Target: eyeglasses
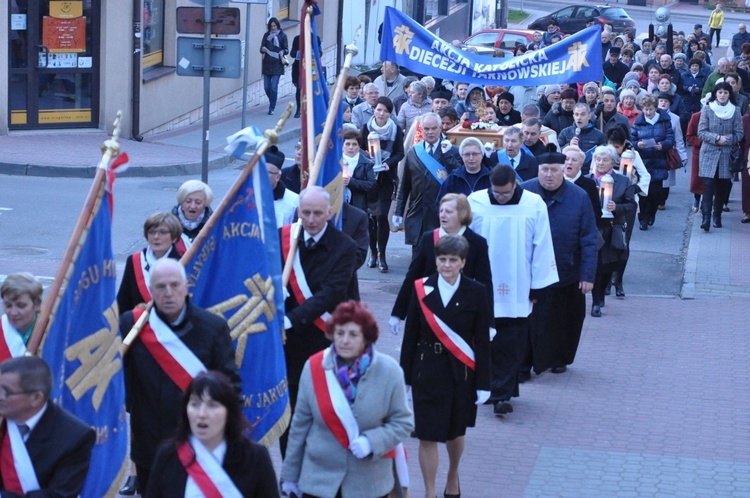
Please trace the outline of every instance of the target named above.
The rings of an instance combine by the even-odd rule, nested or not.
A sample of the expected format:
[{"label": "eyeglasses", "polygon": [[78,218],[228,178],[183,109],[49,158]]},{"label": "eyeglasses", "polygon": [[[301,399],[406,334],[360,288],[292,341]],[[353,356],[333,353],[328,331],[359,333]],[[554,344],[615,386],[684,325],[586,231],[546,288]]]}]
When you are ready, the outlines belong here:
[{"label": "eyeglasses", "polygon": [[170,235],[170,231],[168,230],[161,229],[161,230],[152,229],[147,232],[149,236],[157,236],[157,235],[161,236],[165,236]]},{"label": "eyeglasses", "polygon": [[464,152],[463,154],[462,152],[462,157],[474,157],[479,156],[482,154],[478,152]]},{"label": "eyeglasses", "polygon": [[8,397],[20,395],[30,394],[34,392],[35,391],[9,391],[1,387],[0,388],[0,399],[7,399]]}]

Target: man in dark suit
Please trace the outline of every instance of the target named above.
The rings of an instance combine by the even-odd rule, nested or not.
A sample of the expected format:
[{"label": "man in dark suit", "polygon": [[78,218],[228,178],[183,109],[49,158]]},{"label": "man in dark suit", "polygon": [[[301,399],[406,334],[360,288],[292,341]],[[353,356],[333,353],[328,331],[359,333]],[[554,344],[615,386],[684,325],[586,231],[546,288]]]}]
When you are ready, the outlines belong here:
[{"label": "man in dark suit", "polygon": [[[8,438],[12,441],[17,436],[23,441],[18,448],[0,455],[0,493],[1,497],[46,496],[76,497],[80,494],[88,472],[92,450],[96,437],[93,429],[70,413],[49,401],[52,385],[52,377],[49,367],[41,358],[28,356],[9,359],[0,365],[0,414],[5,420],[2,425],[2,438]],[[24,468],[18,461],[19,456],[16,451],[27,453],[32,468]],[[38,487],[31,489],[20,484],[29,480],[38,482]],[[11,478],[14,469],[19,478]]]},{"label": "man in dark suit", "polygon": [[485,164],[492,168],[498,164],[505,164],[509,165],[515,170],[517,178],[519,182],[529,180],[536,177],[538,172],[538,161],[534,155],[523,150],[522,131],[516,127],[509,127],[504,130],[503,139],[503,144],[504,148],[486,158]]},{"label": "man in dark suit", "polygon": [[[411,245],[413,255],[422,233],[433,230],[439,226],[437,204],[440,187],[449,174],[461,164],[458,148],[446,142],[441,143],[441,118],[434,112],[423,115],[421,123],[425,140],[413,146],[406,155],[406,163],[398,191],[393,223],[398,227],[403,225],[405,232],[405,243]],[[405,212],[407,198],[409,201],[408,212]]]},{"label": "man in dark suit", "polygon": [[[285,315],[286,342],[284,346],[291,408],[295,406],[301,373],[305,362],[312,355],[328,347],[332,342],[325,337],[324,316],[333,311],[337,305],[350,298],[349,292],[355,274],[358,248],[355,242],[347,235],[338,230],[329,221],[333,214],[330,203],[330,196],[322,187],[314,186],[301,191],[298,213],[303,229],[299,239],[298,252],[302,274],[293,273],[290,279],[289,294],[285,302]],[[283,249],[291,235],[289,227],[281,230],[282,258],[288,257]],[[285,454],[287,430],[281,441],[282,454]],[[300,295],[294,292],[299,288],[308,288],[310,293]]]},{"label": "man in dark suit", "polygon": [[342,208],[342,231],[354,241],[357,247],[355,265],[355,269],[349,293],[349,298],[360,301],[357,274],[356,270],[363,266],[367,256],[369,245],[369,221],[367,213],[362,210],[347,203],[343,203]]},{"label": "man in dark suit", "polygon": [[[162,259],[153,267],[150,287],[154,304],[154,309],[139,336],[133,343],[124,359],[124,366],[127,407],[130,413],[132,434],[131,457],[137,469],[137,487],[141,496],[145,493],[152,464],[160,443],[173,436],[182,406],[181,401],[184,389],[169,374],[171,365],[153,353],[156,336],[153,327],[161,330],[171,338],[176,338],[201,365],[204,370],[218,370],[228,376],[239,392],[241,384],[235,364],[235,354],[227,323],[224,319],[189,303],[184,266],[172,259]],[[127,334],[143,311],[137,309],[122,315],[120,322],[121,333]],[[169,358],[182,364],[185,355],[173,354],[163,344],[161,350],[169,352]]]}]

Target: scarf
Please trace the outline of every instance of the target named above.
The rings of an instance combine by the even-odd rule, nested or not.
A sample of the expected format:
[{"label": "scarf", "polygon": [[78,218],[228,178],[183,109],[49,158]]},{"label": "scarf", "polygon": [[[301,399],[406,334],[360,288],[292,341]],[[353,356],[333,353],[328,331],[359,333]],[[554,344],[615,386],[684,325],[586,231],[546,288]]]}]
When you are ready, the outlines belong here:
[{"label": "scarf", "polygon": [[274,47],[279,47],[278,35],[278,31],[274,32],[270,32],[267,38],[267,41],[272,43]]},{"label": "scarf", "polygon": [[652,118],[648,118],[644,113],[644,120],[649,124],[653,126],[654,125],[658,122],[660,116],[658,111],[657,111]]},{"label": "scarf", "polygon": [[367,126],[370,131],[376,132],[379,136],[380,140],[385,141],[391,141],[395,140],[396,132],[396,124],[393,120],[389,118],[384,126],[378,126],[376,120],[373,115],[368,122]]},{"label": "scarf", "polygon": [[203,222],[208,212],[205,209],[202,216],[201,216],[195,220],[188,220],[185,216],[184,211],[180,205],[177,210],[177,214],[180,221],[185,230],[189,231],[194,230]]},{"label": "scarf", "polygon": [[597,186],[600,186],[600,179],[604,176],[608,174],[611,176],[614,176],[614,168],[611,168],[608,172],[601,174],[596,171],[594,173],[595,179]]},{"label": "scarf", "polygon": [[728,101],[723,105],[715,100],[711,102],[710,101],[709,106],[711,109],[719,119],[726,120],[732,119],[735,111],[736,107],[735,105]]},{"label": "scarf", "polygon": [[350,405],[353,404],[356,397],[356,392],[359,381],[365,373],[372,361],[372,345],[369,345],[363,353],[350,365],[340,362],[340,358],[337,354],[335,345],[332,345],[334,364],[334,368],[337,379]]}]

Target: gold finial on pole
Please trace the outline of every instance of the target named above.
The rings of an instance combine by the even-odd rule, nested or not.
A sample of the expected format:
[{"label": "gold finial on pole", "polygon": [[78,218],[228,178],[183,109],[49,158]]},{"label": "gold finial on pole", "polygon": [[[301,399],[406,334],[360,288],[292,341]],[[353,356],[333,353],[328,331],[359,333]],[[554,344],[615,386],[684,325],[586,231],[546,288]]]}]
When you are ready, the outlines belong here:
[{"label": "gold finial on pole", "polygon": [[118,155],[119,155],[120,149],[118,141],[119,140],[122,112],[123,111],[118,110],[115,121],[113,123],[113,131],[112,138],[107,140],[102,144],[101,149],[103,155],[98,167],[105,170],[108,168],[110,161]]},{"label": "gold finial on pole", "polygon": [[288,119],[290,118],[294,109],[294,102],[289,102],[286,108],[280,117],[275,127],[271,129],[268,129],[263,132],[264,137],[272,144],[276,144],[278,141],[278,135]]}]

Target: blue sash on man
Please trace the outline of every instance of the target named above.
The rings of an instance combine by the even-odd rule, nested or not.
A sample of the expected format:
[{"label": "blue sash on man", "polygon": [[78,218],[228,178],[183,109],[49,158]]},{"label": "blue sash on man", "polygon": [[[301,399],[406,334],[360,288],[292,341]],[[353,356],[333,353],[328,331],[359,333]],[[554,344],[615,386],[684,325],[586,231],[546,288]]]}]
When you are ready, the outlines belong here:
[{"label": "blue sash on man", "polygon": [[[426,168],[437,181],[441,186],[449,174],[446,169],[440,162],[427,152],[426,148],[428,144],[424,141],[414,147],[414,149],[418,159],[424,164]],[[439,142],[434,144],[434,147],[440,147]]]},{"label": "blue sash on man", "polygon": [[511,164],[510,159],[505,150],[502,149],[497,151],[498,164],[507,164],[512,166],[516,174],[517,180],[520,183],[524,181],[521,177],[516,170],[520,165],[523,153],[521,150],[518,155],[514,159],[515,164]]}]

